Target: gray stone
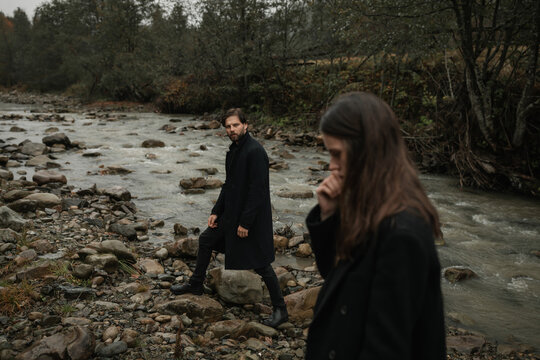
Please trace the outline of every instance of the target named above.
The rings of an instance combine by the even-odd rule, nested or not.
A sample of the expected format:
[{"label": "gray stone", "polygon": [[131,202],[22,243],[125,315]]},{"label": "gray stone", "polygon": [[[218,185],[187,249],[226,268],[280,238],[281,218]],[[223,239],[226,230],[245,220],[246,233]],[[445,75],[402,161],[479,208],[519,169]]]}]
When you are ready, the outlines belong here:
[{"label": "gray stone", "polygon": [[262,284],[259,276],[250,271],[244,270],[226,270],[222,268],[215,268],[208,272],[211,277],[211,284],[216,290],[219,296],[226,302],[238,304],[250,304],[260,302],[262,301]]},{"label": "gray stone", "polygon": [[0,209],[0,228],[9,228],[16,231],[21,231],[28,225],[28,221],[23,219],[20,215],[6,206],[2,206]]},{"label": "gray stone", "polygon": [[122,187],[118,186],[114,186],[114,187],[107,188],[102,190],[103,194],[108,196],[115,200],[120,201],[130,201],[131,199],[131,193],[126,189]]},{"label": "gray stone", "polygon": [[0,179],[7,180],[9,180],[7,181],[13,180],[14,177],[12,172],[7,170],[0,169]]},{"label": "gray stone", "polygon": [[47,146],[43,144],[39,143],[28,142],[24,143],[21,149],[21,153],[28,155],[35,156],[41,155],[46,153],[47,151]]},{"label": "gray stone", "polygon": [[34,212],[38,207],[38,202],[33,200],[25,199],[22,199],[12,202],[7,205],[10,209],[19,213]]},{"label": "gray stone", "polygon": [[105,253],[107,254],[98,254],[90,255],[85,258],[85,262],[98,268],[106,271],[110,273],[115,271],[119,265],[117,257],[113,254]]},{"label": "gray stone", "polygon": [[456,336],[447,336],[446,341],[447,347],[449,352],[454,351],[465,354],[471,354],[476,353],[481,351],[486,343],[485,338],[475,335],[458,335]]},{"label": "gray stone", "polygon": [[30,167],[39,166],[44,167],[52,160],[46,155],[39,155],[37,156],[36,156],[27,161],[25,165]]},{"label": "gray stone", "polygon": [[73,267],[73,275],[81,279],[86,279],[90,278],[93,272],[93,266],[89,264],[79,264],[74,266]]},{"label": "gray stone", "polygon": [[23,198],[33,193],[32,191],[24,190],[13,190],[6,192],[3,196],[3,197],[6,203],[12,202]]},{"label": "gray stone", "polygon": [[123,341],[118,341],[111,344],[99,347],[97,347],[96,352],[97,355],[103,357],[111,357],[125,353],[128,349],[128,348],[127,344]]},{"label": "gray stone", "polygon": [[67,179],[64,175],[54,171],[50,170],[40,170],[33,175],[32,180],[38,184],[38,185],[42,185],[54,182],[57,182],[65,184],[67,183]]},{"label": "gray stone", "polygon": [[137,233],[135,229],[135,225],[131,224],[125,224],[115,223],[110,226],[109,230],[116,233],[121,235],[127,238],[128,240],[133,241],[137,240]]},{"label": "gray stone", "polygon": [[49,135],[42,138],[42,142],[46,145],[48,146],[52,146],[56,144],[61,144],[65,146],[67,148],[71,146],[71,142],[69,138],[63,133],[57,133],[55,134]]},{"label": "gray stone", "polygon": [[234,339],[245,334],[247,325],[246,321],[238,319],[233,320],[227,320],[221,321],[211,324],[208,328],[208,330],[213,332],[216,338],[221,338],[224,336],[228,336]]},{"label": "gray stone", "polygon": [[185,313],[195,324],[200,324],[217,321],[222,317],[224,310],[220,303],[206,296],[200,296],[189,294],[177,296],[175,300],[166,302],[161,304],[157,307],[160,313],[176,314],[180,315]]},{"label": "gray stone", "polygon": [[23,199],[37,201],[38,207],[39,209],[52,208],[61,204],[61,199],[57,196],[53,194],[49,193],[36,193],[29,195]]},{"label": "gray stone", "polygon": [[0,242],[9,243],[16,243],[21,239],[21,235],[17,232],[10,229],[0,229]]},{"label": "gray stone", "polygon": [[114,254],[117,258],[121,259],[125,259],[132,262],[136,260],[135,256],[130,249],[126,247],[124,243],[118,240],[106,240],[102,241],[96,249],[101,252],[110,253]]},{"label": "gray stone", "polygon": [[141,269],[142,268],[147,274],[162,274],[164,273],[164,269],[162,265],[154,259],[150,259],[146,258],[147,259],[140,259],[137,263]]},{"label": "gray stone", "polygon": [[82,360],[90,359],[93,354],[95,345],[95,339],[93,334],[89,329],[77,326],[69,328],[65,333],[58,333],[40,340],[31,347],[17,356],[17,360],[52,359],[61,359]]},{"label": "gray stone", "polygon": [[68,284],[64,285],[58,285],[58,288],[63,294],[66,299],[89,299],[94,297],[96,292],[93,288],[81,287],[75,286]]}]

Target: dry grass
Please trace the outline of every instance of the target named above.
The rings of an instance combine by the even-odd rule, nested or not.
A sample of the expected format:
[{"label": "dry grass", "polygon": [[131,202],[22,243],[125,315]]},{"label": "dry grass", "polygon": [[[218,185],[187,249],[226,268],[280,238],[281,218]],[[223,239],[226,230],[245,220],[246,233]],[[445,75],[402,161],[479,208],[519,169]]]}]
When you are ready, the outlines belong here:
[{"label": "dry grass", "polygon": [[27,282],[20,282],[22,283],[12,284],[0,289],[0,314],[9,316],[21,312],[26,307],[34,303],[35,299],[39,296],[35,291],[33,286]]}]

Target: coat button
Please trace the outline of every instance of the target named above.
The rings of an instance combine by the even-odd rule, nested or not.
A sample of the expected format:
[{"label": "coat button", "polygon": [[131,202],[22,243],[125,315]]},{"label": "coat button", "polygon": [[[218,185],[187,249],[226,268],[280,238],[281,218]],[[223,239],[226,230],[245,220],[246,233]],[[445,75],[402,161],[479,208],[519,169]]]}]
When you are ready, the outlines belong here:
[{"label": "coat button", "polygon": [[334,360],[336,356],[336,352],[333,350],[331,350],[328,355],[328,358],[332,360],[333,358]]},{"label": "coat button", "polygon": [[346,315],[347,313],[347,307],[348,306],[345,305],[341,306],[340,311],[340,312],[342,315]]}]

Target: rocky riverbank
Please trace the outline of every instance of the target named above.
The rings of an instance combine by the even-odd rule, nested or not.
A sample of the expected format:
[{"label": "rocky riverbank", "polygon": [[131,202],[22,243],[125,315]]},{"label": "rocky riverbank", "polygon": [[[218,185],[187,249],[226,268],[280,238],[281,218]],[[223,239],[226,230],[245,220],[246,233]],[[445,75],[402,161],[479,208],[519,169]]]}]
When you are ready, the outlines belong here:
[{"label": "rocky riverbank", "polygon": [[[68,359],[302,359],[313,306],[322,280],[315,267],[309,266],[299,270],[288,266],[276,268],[292,319],[275,330],[260,323],[271,311],[268,295],[259,277],[250,271],[223,271],[223,258],[220,254],[212,261],[204,296],[170,295],[169,286],[188,279],[194,266],[199,229],[174,224],[169,241],[161,246],[150,243],[148,233],[165,228],[165,221],[139,216],[130,190],[117,186],[80,188],[56,170],[60,164],[54,160],[68,152],[81,151],[84,156],[92,156],[83,143],[74,142],[51,125],[40,143],[28,141],[16,143],[0,140],[0,320],[3,330],[0,336],[0,360],[49,358]],[[486,341],[486,336],[448,327],[449,359],[535,359],[534,349],[509,339],[506,345]],[[72,98],[13,95],[0,100],[40,105],[48,114],[30,114],[25,117],[37,121],[62,122],[62,112],[91,111]],[[313,260],[307,234],[298,235],[286,228],[278,228],[275,235],[276,251]],[[268,127],[254,130],[259,137],[266,137],[297,145],[313,145],[320,141],[316,134],[289,134]],[[148,111],[144,106],[108,104],[105,111],[119,108],[124,111]],[[212,185],[191,179],[182,185],[186,191],[201,189]],[[276,172],[287,166],[287,155],[285,151],[272,166]],[[216,128],[216,120],[208,116],[200,130]],[[28,166],[36,169],[31,179],[26,179]],[[176,131],[173,124],[162,131]],[[303,196],[302,192],[282,196]],[[100,171],[123,171],[109,168]],[[5,114],[3,120],[14,119]],[[155,142],[147,146],[161,146]]]}]

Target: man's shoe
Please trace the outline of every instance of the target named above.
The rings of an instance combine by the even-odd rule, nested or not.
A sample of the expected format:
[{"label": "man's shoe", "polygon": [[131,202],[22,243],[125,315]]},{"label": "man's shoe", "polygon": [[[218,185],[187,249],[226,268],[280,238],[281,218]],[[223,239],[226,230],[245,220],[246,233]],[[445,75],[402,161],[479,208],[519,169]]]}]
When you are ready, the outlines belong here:
[{"label": "man's shoe", "polygon": [[170,291],[175,295],[179,295],[189,293],[196,295],[202,295],[203,293],[203,285],[194,285],[190,283],[185,283],[183,284],[179,284],[171,286]]},{"label": "man's shoe", "polygon": [[272,313],[269,318],[265,319],[262,323],[267,326],[269,326],[275,328],[277,327],[288,320],[288,313],[286,307],[276,307]]}]

